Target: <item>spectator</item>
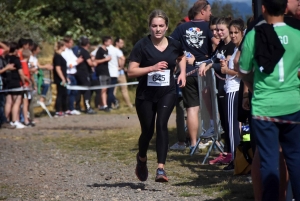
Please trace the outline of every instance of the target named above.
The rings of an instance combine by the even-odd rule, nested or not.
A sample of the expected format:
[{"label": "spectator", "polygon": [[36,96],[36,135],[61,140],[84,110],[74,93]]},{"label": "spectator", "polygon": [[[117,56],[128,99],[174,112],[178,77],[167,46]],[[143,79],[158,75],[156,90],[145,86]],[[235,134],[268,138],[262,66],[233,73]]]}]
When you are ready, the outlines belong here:
[{"label": "spectator", "polygon": [[61,41],[57,42],[56,50],[53,59],[53,64],[54,68],[53,72],[54,76],[54,81],[56,85],[57,91],[57,95],[55,104],[56,114],[55,112],[55,117],[63,117],[68,114],[64,114],[67,110],[67,90],[66,86],[67,82],[67,64],[66,60],[62,57],[62,53],[65,49],[66,47],[64,41]]},{"label": "spectator", "polygon": [[[102,86],[109,85],[111,82],[111,80],[108,67],[108,63],[111,59],[111,57],[108,53],[108,51],[107,47],[108,47],[112,44],[112,40],[110,36],[106,36],[102,38],[103,45],[102,46],[98,48],[95,59],[95,62],[97,65],[95,69],[97,75],[99,79],[99,83],[101,87]],[[102,88],[101,91],[101,101],[102,105],[100,106],[100,110],[103,110],[107,112],[111,111],[107,104],[107,88]]]},{"label": "spectator", "polygon": [[[126,76],[124,69],[126,59],[123,53],[121,49],[124,47],[124,43],[125,44],[123,39],[119,37],[117,37],[115,41],[115,48],[116,48],[120,51],[120,55],[122,55],[124,56],[119,57],[118,61],[119,65],[119,72],[118,83],[121,84],[125,84],[127,83]],[[130,98],[128,94],[128,86],[126,85],[122,86],[120,86],[122,95],[125,102],[129,108],[132,108],[133,106],[130,100]],[[116,95],[116,92],[118,87],[116,87],[114,91],[114,95]]]},{"label": "spectator", "polygon": [[[30,123],[28,116],[29,104],[32,98],[32,91],[30,90],[31,91],[27,90],[29,91],[24,91],[23,96],[23,104],[22,108],[23,112],[24,124],[26,127],[31,127],[35,126],[31,121]],[[28,61],[31,55],[31,51],[28,49],[23,49],[22,54],[23,61],[22,59],[21,61],[22,69],[25,77],[29,79],[31,82],[31,75],[28,66]],[[27,81],[24,84],[25,87],[30,87],[32,83]]]},{"label": "spectator", "polygon": [[[77,65],[77,68],[76,79],[79,86],[87,86],[87,87],[91,86],[91,81],[92,69],[95,65],[93,61],[92,62],[90,54],[88,51],[90,44],[88,37],[82,36],[79,41],[79,57],[82,57],[83,60],[84,61]],[[92,109],[90,105],[91,91],[89,90],[81,90],[77,96],[76,104],[76,108],[80,109],[80,102],[81,96],[82,94],[84,98],[84,102],[87,114],[95,114],[96,112]]]},{"label": "spectator", "polygon": [[21,61],[22,59],[23,61],[22,52],[24,49],[29,49],[29,41],[27,39],[21,38],[20,38],[18,42],[18,55]]},{"label": "spectator", "polygon": [[[189,52],[194,55],[197,61],[202,61],[207,59],[207,55],[211,55],[212,43],[216,44],[219,42],[213,36],[209,28],[208,22],[211,15],[211,7],[207,1],[197,1],[189,11],[189,18],[192,20],[177,27],[171,35],[172,38],[181,42],[185,50],[185,51]],[[197,148],[196,145],[197,138],[199,125],[199,121],[198,117],[199,113],[199,105],[200,105],[198,84],[197,73],[194,74],[186,78],[186,87],[182,89],[184,105],[187,109],[187,121],[188,131],[190,136],[191,142],[190,151],[191,153]],[[187,72],[195,69],[194,65],[187,64]]]},{"label": "spectator", "polygon": [[[65,36],[63,40],[65,44],[66,49],[62,52],[61,56],[66,60],[67,64],[67,76],[69,83],[69,85],[77,85],[76,75],[77,71],[77,67],[80,63],[84,62],[83,61],[82,57],[77,57],[74,53],[71,48],[72,48],[74,43],[72,37],[70,36]],[[78,91],[76,90],[68,90],[68,109],[67,113],[70,115],[80,115],[80,111],[74,109],[74,105]]]},{"label": "spectator", "polygon": [[[275,117],[283,120],[300,121],[299,88],[299,80],[297,75],[300,68],[300,53],[296,43],[292,43],[287,41],[299,41],[299,31],[290,27],[282,22],[287,20],[283,16],[287,6],[287,0],[263,0],[263,15],[268,24],[274,24],[274,29],[269,25],[261,25],[259,29],[264,29],[271,27],[270,35],[274,34],[274,39],[270,45],[275,45],[275,41],[285,49],[283,56],[275,57],[281,60],[276,65],[269,65],[271,71],[265,72],[267,66],[263,65],[264,69],[259,69],[256,57],[254,61],[255,42],[254,38],[257,31],[253,30],[248,33],[243,44],[240,61],[240,69],[245,74],[255,69],[254,74],[254,79],[252,105],[252,115],[256,115],[270,117]],[[260,171],[262,179],[263,189],[262,200],[279,200],[279,145],[281,145],[284,157],[287,165],[295,200],[300,200],[300,183],[298,178],[300,178],[298,167],[300,167],[300,157],[296,154],[300,154],[300,147],[298,146],[300,125],[281,124],[257,119],[253,119],[252,122],[257,148],[260,160]],[[281,73],[281,68],[284,68],[284,75]],[[289,1],[288,7],[293,2]],[[282,40],[278,41],[278,35]],[[252,91],[252,85],[248,88]],[[256,48],[260,45],[256,43]],[[272,99],[276,102],[268,101]],[[248,83],[250,79],[246,79]]]},{"label": "spectator", "polygon": [[[16,70],[6,71],[6,89],[11,89],[18,88],[22,86],[21,83],[25,83],[25,81],[30,82],[30,80],[26,77],[24,75],[18,54],[18,47],[16,43],[10,43],[9,47],[10,47],[9,53],[7,54],[5,58],[8,64],[13,64]],[[25,126],[19,122],[19,113],[22,100],[23,91],[9,91],[6,96],[5,113],[7,121],[12,121],[12,123],[17,129],[21,129],[26,127]]]}]

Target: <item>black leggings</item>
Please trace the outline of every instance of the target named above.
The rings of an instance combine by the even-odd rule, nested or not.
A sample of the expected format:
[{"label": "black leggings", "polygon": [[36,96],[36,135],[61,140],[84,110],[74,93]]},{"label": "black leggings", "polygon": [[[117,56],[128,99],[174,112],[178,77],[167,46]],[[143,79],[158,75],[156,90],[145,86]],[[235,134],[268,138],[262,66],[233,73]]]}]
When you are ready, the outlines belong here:
[{"label": "black leggings", "polygon": [[157,159],[158,163],[165,164],[168,148],[169,141],[168,134],[168,129],[167,127],[169,118],[172,112],[175,105],[176,98],[176,94],[168,94],[164,96],[156,103],[149,101],[138,99],[135,100],[136,105],[136,109],[140,123],[142,132],[139,139],[139,156],[143,158],[146,157],[147,151],[154,132],[155,119],[157,113],[156,124],[156,131],[157,135],[156,140],[156,145]]},{"label": "black leggings", "polygon": [[55,106],[56,112],[60,112],[60,111],[64,112],[67,111],[67,88],[63,86],[59,85],[61,84],[56,84],[57,89],[57,93]]}]

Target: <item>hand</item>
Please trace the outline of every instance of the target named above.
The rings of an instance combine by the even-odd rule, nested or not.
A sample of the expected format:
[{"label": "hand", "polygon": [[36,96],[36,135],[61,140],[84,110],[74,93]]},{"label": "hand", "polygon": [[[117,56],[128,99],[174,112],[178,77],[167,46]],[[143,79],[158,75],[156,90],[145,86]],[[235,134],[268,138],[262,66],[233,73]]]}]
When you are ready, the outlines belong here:
[{"label": "hand", "polygon": [[178,79],[177,83],[181,89],[182,88],[185,87],[186,83],[186,73],[185,72],[183,73],[182,71],[178,77]]},{"label": "hand", "polygon": [[227,61],[225,60],[220,60],[220,66],[223,67],[227,66]]},{"label": "hand", "polygon": [[7,64],[5,68],[7,69],[5,70],[15,70],[16,68],[15,69],[14,64]]},{"label": "hand", "polygon": [[67,83],[70,84],[71,82],[69,78],[67,78]]},{"label": "hand", "polygon": [[66,80],[63,80],[60,84],[60,85],[65,87],[67,85]]},{"label": "hand", "polygon": [[242,107],[244,110],[248,110],[249,112],[250,108],[250,102],[248,97],[246,97],[244,98],[243,96]]},{"label": "hand", "polygon": [[106,61],[110,61],[111,60],[111,56],[107,56],[106,59]]},{"label": "hand", "polygon": [[189,54],[192,56],[188,58],[187,56],[186,59],[186,60],[189,65],[193,65],[195,60],[195,58],[193,54]]},{"label": "hand", "polygon": [[48,70],[53,70],[53,66],[51,64],[47,64],[46,67]]},{"label": "hand", "polygon": [[198,71],[200,76],[206,76],[206,72],[208,69],[206,67],[206,63],[202,63],[201,65],[200,63],[199,70]]},{"label": "hand", "polygon": [[167,68],[168,68],[168,63],[164,61],[160,61],[162,62],[159,62],[153,66],[152,65],[152,70],[150,71],[156,71],[154,72],[158,71],[162,71]]},{"label": "hand", "polygon": [[84,60],[81,55],[79,58],[78,56],[77,62],[76,60],[77,65],[83,62]]}]

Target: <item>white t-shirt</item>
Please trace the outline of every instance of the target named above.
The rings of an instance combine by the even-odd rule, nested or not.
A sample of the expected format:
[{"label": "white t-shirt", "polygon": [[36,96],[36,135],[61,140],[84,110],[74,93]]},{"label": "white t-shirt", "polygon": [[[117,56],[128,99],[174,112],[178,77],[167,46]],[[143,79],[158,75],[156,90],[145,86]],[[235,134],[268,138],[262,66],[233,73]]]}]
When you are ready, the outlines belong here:
[{"label": "white t-shirt", "polygon": [[110,77],[118,77],[119,75],[119,66],[118,59],[123,56],[123,52],[120,49],[116,48],[112,45],[111,44],[108,48],[107,46],[109,56],[111,56],[111,59],[108,64],[109,74],[110,72]]},{"label": "white t-shirt", "polygon": [[[235,91],[239,91],[240,83],[240,78],[235,78],[231,80],[231,78],[234,76],[226,74],[226,88],[225,86],[226,90],[226,93],[235,92]],[[234,59],[238,50],[237,46],[234,50],[234,52],[230,58],[228,64],[228,68],[232,70],[234,70]]]},{"label": "white t-shirt", "polygon": [[[38,60],[36,56],[31,55],[29,59],[29,66],[28,64],[29,68],[36,68],[37,69],[38,68],[37,63],[38,65]],[[30,65],[33,64],[33,66]]]},{"label": "white t-shirt", "polygon": [[67,74],[75,74],[77,71],[76,67],[77,63],[77,59],[78,59],[72,50],[68,48],[64,48],[66,49],[61,53],[62,57],[66,60],[67,64]]}]

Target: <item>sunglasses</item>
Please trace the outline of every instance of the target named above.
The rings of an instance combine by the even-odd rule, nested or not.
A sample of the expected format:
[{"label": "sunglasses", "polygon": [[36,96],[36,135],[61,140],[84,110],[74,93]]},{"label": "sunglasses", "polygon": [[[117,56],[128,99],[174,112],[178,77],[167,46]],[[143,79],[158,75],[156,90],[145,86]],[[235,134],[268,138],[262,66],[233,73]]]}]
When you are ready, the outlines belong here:
[{"label": "sunglasses", "polygon": [[207,1],[206,0],[204,7],[203,5],[203,9],[202,7],[201,10],[206,9],[207,6],[211,4]]}]

